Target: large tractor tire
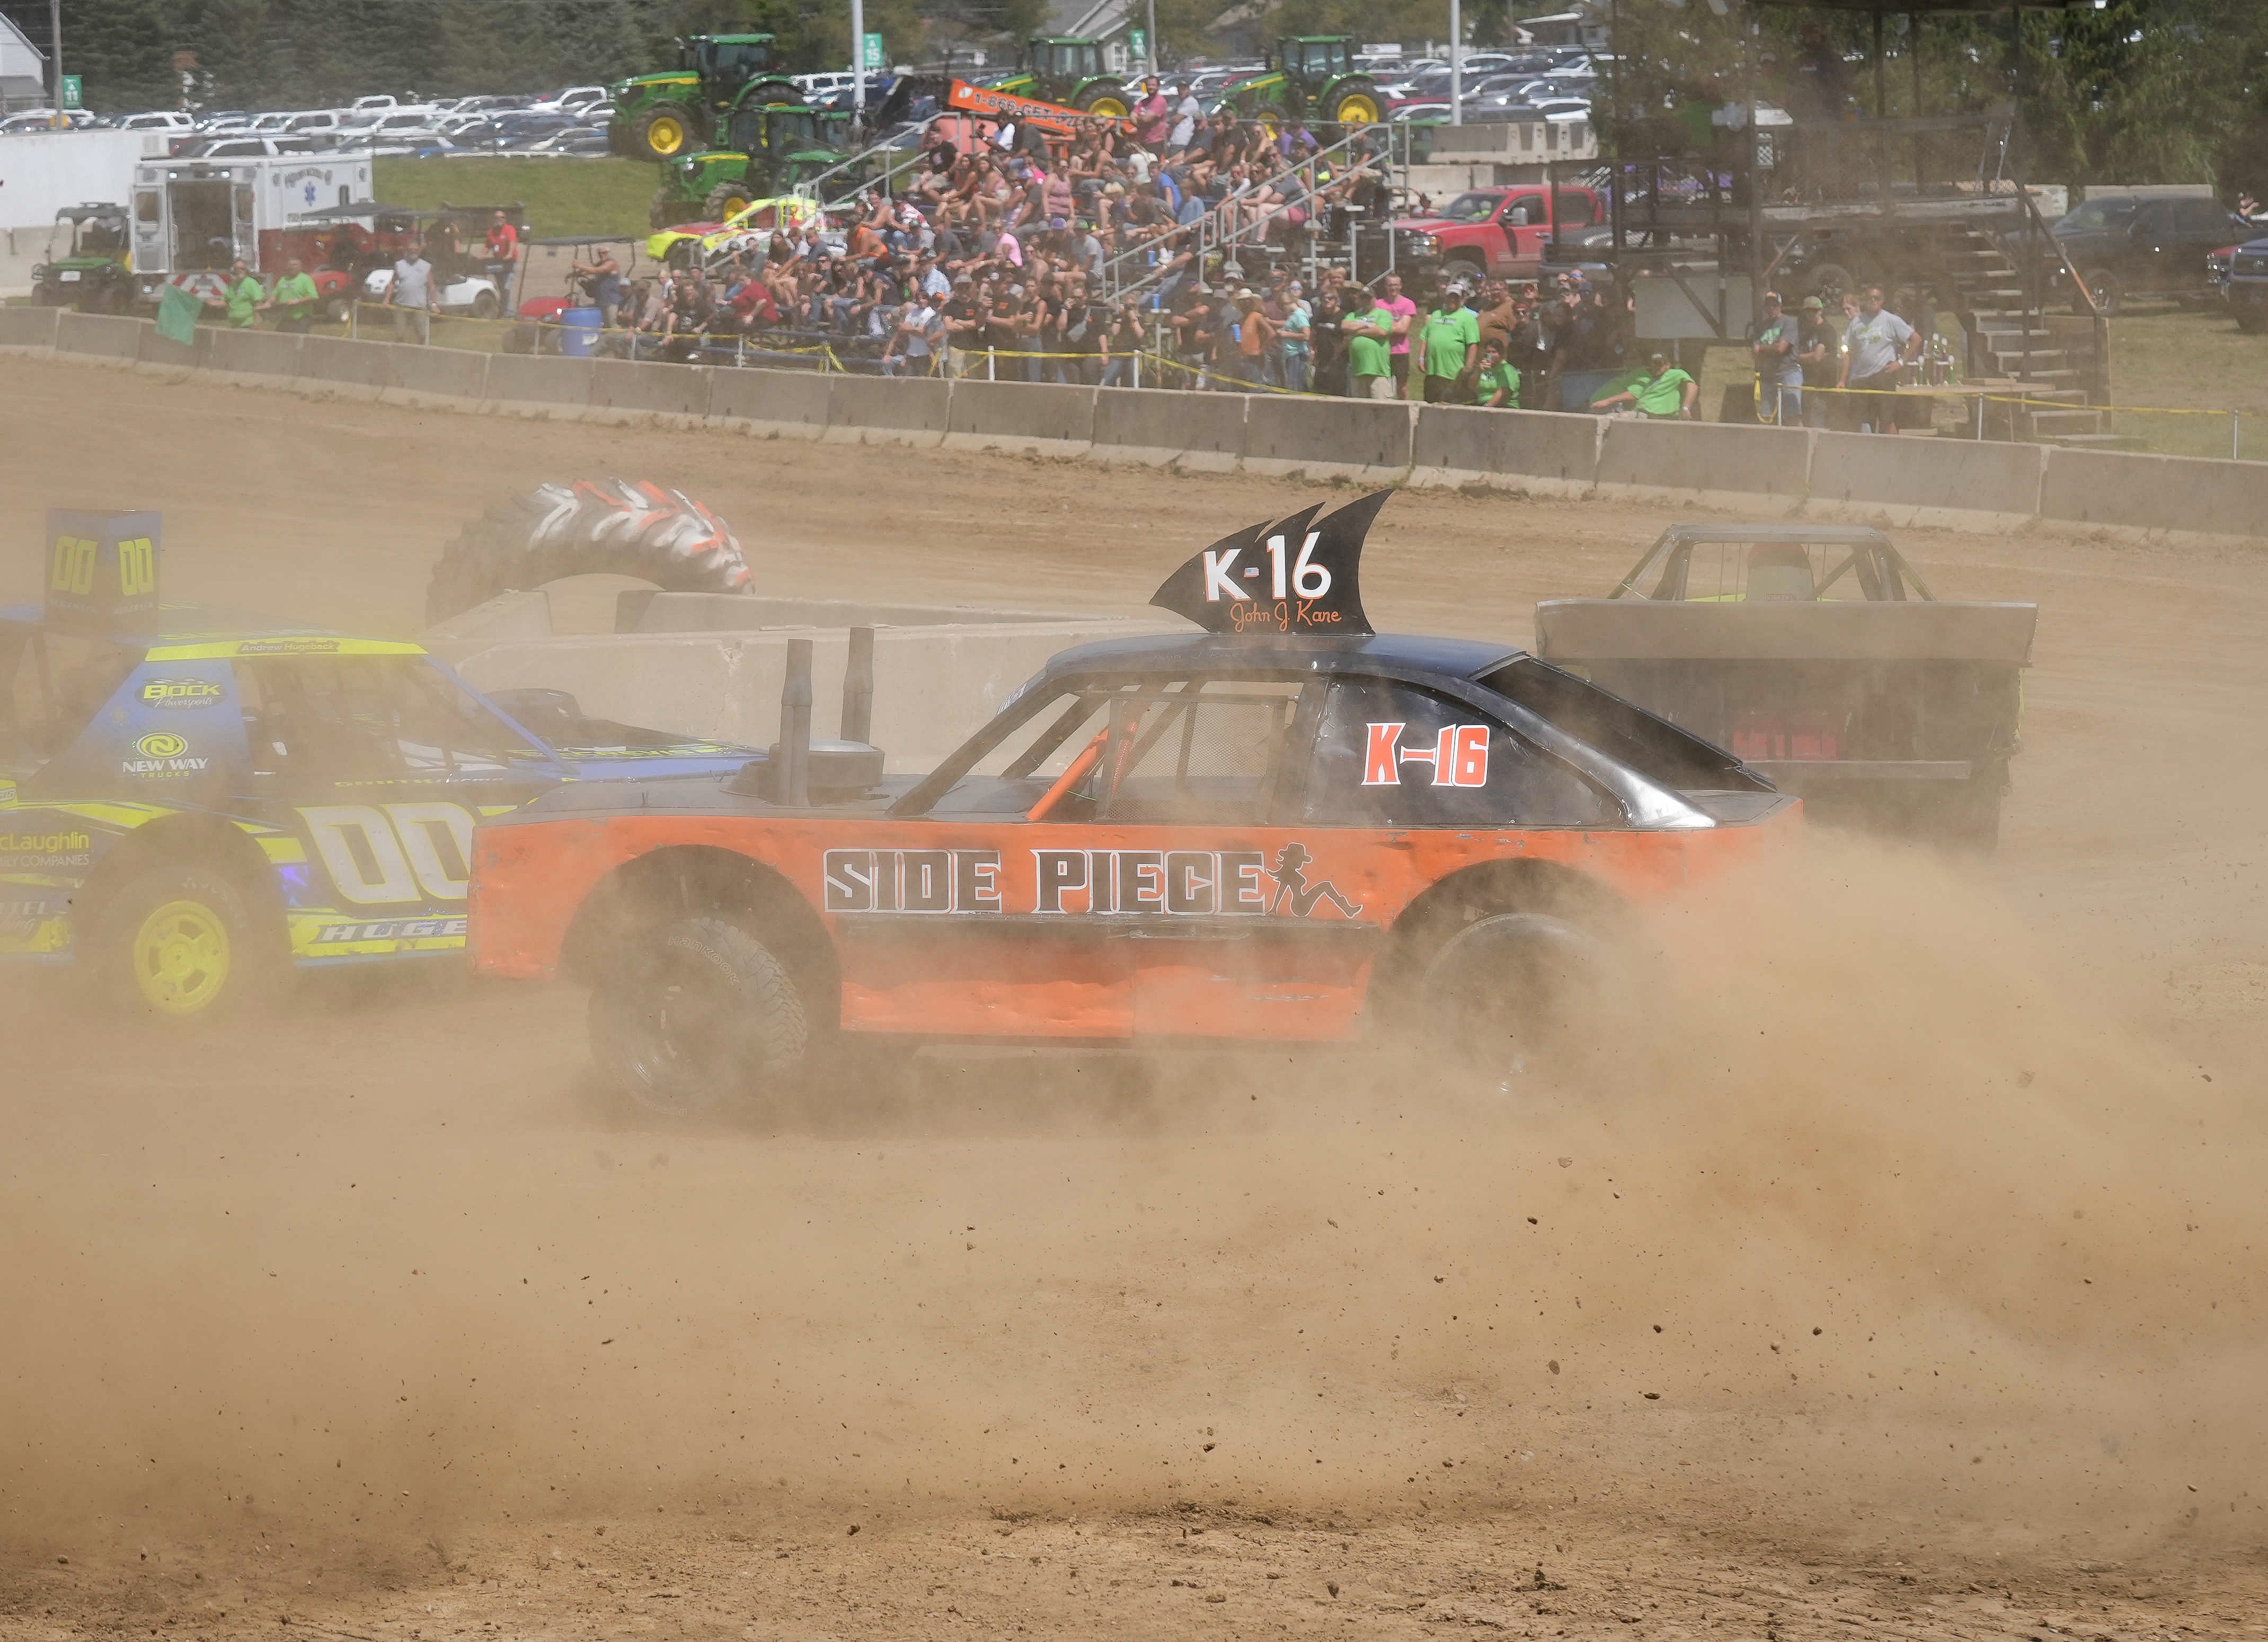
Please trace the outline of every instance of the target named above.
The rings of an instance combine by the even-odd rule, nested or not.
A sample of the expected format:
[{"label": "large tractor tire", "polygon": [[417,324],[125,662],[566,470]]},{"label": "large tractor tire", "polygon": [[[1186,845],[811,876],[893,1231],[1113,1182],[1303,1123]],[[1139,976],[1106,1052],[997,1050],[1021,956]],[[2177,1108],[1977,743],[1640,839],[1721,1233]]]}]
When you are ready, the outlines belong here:
[{"label": "large tractor tire", "polygon": [[1124,118],[1130,114],[1133,101],[1132,94],[1123,83],[1115,79],[1098,79],[1084,86],[1076,93],[1072,106],[1087,114],[1111,118]]},{"label": "large tractor tire", "polygon": [[721,224],[729,222],[731,217],[751,204],[756,196],[751,184],[745,180],[720,182],[707,194],[704,203],[705,219]]},{"label": "large tractor tire", "polygon": [[753,592],[751,573],[740,545],[725,523],[683,494],[649,483],[611,481],[544,486],[493,507],[466,527],[445,551],[428,585],[427,621],[440,622],[504,592],[532,589],[572,574],[610,573],[638,578],[667,591],[744,594]]},{"label": "large tractor tire", "polygon": [[759,107],[802,104],[806,94],[788,80],[769,80],[757,83],[744,90],[736,100],[738,107]]},{"label": "large tractor tire", "polygon": [[1332,90],[1322,110],[1325,122],[1346,125],[1378,123],[1384,117],[1385,99],[1375,84],[1367,78],[1354,76],[1340,82]]},{"label": "large tractor tire", "polygon": [[664,103],[643,112],[630,124],[622,144],[631,158],[659,163],[675,157],[698,138],[700,129],[695,112],[682,104]]}]

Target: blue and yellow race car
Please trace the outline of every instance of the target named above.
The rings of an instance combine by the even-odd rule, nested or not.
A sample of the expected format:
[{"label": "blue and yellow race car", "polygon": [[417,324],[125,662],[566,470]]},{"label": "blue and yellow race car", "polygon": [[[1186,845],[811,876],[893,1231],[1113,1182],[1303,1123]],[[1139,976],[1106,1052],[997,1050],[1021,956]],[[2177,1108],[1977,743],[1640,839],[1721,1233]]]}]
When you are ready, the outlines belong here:
[{"label": "blue and yellow race car", "polygon": [[176,1021],[208,1018],[268,991],[293,968],[461,952],[474,825],[569,781],[737,769],[752,751],[585,718],[565,694],[533,689],[483,697],[416,644],[225,618],[157,602],[157,516],[53,512],[49,521],[46,606],[0,609],[0,961],[75,966],[104,997]]}]

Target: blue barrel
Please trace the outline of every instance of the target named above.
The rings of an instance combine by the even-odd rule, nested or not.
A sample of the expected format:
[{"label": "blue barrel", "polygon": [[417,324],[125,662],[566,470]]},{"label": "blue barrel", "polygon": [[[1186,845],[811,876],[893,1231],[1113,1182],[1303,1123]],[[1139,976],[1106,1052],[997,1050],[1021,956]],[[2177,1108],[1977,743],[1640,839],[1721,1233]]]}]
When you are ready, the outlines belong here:
[{"label": "blue barrel", "polygon": [[589,357],[594,353],[603,321],[602,310],[595,306],[564,309],[562,316],[561,352],[567,357]]}]

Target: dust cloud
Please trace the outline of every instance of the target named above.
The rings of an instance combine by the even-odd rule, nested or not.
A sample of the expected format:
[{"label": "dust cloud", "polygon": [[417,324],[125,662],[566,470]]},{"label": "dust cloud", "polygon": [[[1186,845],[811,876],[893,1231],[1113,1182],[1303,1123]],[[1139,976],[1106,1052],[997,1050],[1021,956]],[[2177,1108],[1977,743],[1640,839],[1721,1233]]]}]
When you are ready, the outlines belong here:
[{"label": "dust cloud", "polygon": [[26,996],[6,1005],[18,1126],[0,1193],[0,1543],[28,1553],[90,1538],[277,1533],[375,1543],[547,1520],[699,1512],[786,1521],[1144,1509],[1181,1500],[1329,1515],[1545,1508],[1667,1518],[1696,1512],[1829,1536],[1889,1526],[2011,1536],[2258,1535],[2261,1434],[2247,1396],[2262,1378],[2260,1119],[2228,1086],[2122,1026],[2121,982],[2039,946],[1980,880],[1932,857],[1817,836],[1799,854],[1687,897],[1660,922],[1666,980],[1609,1070],[1579,1086],[1473,1080],[1421,1050],[1176,1056],[1147,1072],[1109,1057],[950,1054],[925,1059],[905,1090],[839,1090],[816,1108],[686,1128],[625,1114],[589,1081],[572,994],[440,984],[312,995],[293,1014],[188,1043],[69,1016]]}]

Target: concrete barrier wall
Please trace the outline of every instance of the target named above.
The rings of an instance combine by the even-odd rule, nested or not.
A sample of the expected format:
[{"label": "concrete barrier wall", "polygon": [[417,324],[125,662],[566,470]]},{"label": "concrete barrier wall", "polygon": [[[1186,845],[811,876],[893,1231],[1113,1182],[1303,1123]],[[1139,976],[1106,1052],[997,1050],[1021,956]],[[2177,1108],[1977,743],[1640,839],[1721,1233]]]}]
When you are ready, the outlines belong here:
[{"label": "concrete barrier wall", "polygon": [[1845,505],[1860,512],[1880,512],[1897,524],[1926,523],[1952,513],[1985,513],[2020,518],[2037,514],[2048,447],[2026,444],[1934,438],[1928,439],[1820,431],[1815,435],[1808,484],[1813,502]]},{"label": "concrete barrier wall", "polygon": [[36,306],[0,306],[0,346],[17,347],[53,347],[55,342],[58,318],[63,310]]},{"label": "concrete barrier wall", "polygon": [[394,344],[388,354],[390,386],[415,394],[476,400],[485,397],[490,355],[463,350]]},{"label": "concrete barrier wall", "polygon": [[2268,535],[2268,464],[2057,448],[2049,452],[2039,514],[2044,518],[2084,523],[2113,525],[2150,531],[2182,531],[2236,535]]},{"label": "concrete barrier wall", "polygon": [[600,359],[593,361],[590,403],[593,409],[702,416],[710,415],[712,382],[716,373],[711,367]]},{"label": "concrete barrier wall", "polygon": [[1233,469],[1243,454],[1247,395],[1194,394],[1171,390],[1108,388],[1096,391],[1092,453],[1101,459],[1159,465],[1172,463],[1194,470],[1223,471]]},{"label": "concrete barrier wall", "polygon": [[155,328],[151,321],[120,316],[94,315],[61,310],[57,316],[55,345],[60,350],[126,360],[139,358],[142,333]]},{"label": "concrete barrier wall", "polygon": [[1085,387],[1015,384],[964,379],[951,383],[946,445],[1062,456],[1084,454],[1093,445],[1097,389]]},{"label": "concrete barrier wall", "polygon": [[814,372],[759,369],[737,369],[718,372],[711,387],[711,417],[743,422],[783,436],[816,438],[826,427],[828,416],[830,377]]},{"label": "concrete barrier wall", "polygon": [[25,307],[0,309],[0,347],[40,347],[107,358],[537,406],[685,415],[786,435],[935,445],[946,440],[1221,471],[1233,468],[1428,483],[1495,482],[1509,488],[1608,488],[1750,509],[1771,500],[1889,516],[1893,522],[1981,523],[2033,517],[2137,530],[2252,537],[2268,534],[2268,464],[1941,439],[1907,439],[1773,429],[1286,397],[863,377],[478,353],[346,339],[201,327],[191,349],[158,338],[148,320]]},{"label": "concrete barrier wall", "polygon": [[[847,639],[844,630],[777,629],[757,633],[600,635],[458,646],[453,666],[479,690],[549,687],[570,691],[587,713],[623,722],[762,747],[777,740],[787,642],[799,637],[814,641],[813,727],[819,736],[832,736],[839,725]],[[1146,630],[1140,623],[1064,622],[880,630],[876,636],[873,737],[894,772],[925,771],[989,720],[1013,691],[1055,655],[1071,646]]]},{"label": "concrete barrier wall", "polygon": [[1424,406],[1417,409],[1412,443],[1412,482],[1422,484],[1485,483],[1549,493],[1579,493],[1590,488],[1596,479],[1602,422],[1595,416]]},{"label": "concrete barrier wall", "polygon": [[379,390],[394,385],[390,357],[394,344],[310,335],[302,338],[300,375],[333,384]]},{"label": "concrete barrier wall", "polygon": [[1313,475],[1389,482],[1404,475],[1411,464],[1413,406],[1404,402],[1263,395],[1250,395],[1246,410],[1243,466],[1252,471],[1271,474],[1305,473]]},{"label": "concrete barrier wall", "polygon": [[860,443],[893,443],[927,445],[941,445],[949,425],[951,383],[942,379],[894,379],[836,374],[828,379],[829,409],[826,438]]},{"label": "concrete barrier wall", "polygon": [[1603,425],[1597,475],[1599,485],[1690,494],[1800,498],[1807,493],[1810,443],[1809,431],[1684,422],[1615,418]]},{"label": "concrete barrier wall", "polygon": [[498,354],[490,357],[485,397],[490,401],[585,409],[591,401],[594,361],[585,358]]},{"label": "concrete barrier wall", "polygon": [[301,374],[302,335],[255,330],[231,330],[213,335],[207,363],[210,368],[242,374],[289,377]]}]

